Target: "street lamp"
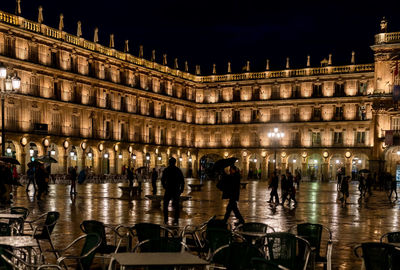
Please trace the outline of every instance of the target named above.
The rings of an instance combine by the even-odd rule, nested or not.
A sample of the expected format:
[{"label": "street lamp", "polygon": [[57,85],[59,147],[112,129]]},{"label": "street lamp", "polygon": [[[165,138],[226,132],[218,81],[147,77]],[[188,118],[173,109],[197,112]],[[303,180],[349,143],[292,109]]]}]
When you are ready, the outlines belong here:
[{"label": "street lamp", "polygon": [[277,154],[276,145],[277,141],[284,137],[284,133],[283,132],[279,132],[278,128],[274,128],[273,131],[274,132],[268,132],[268,138],[269,138],[274,141],[275,146],[274,155],[274,171],[276,171],[276,152]]},{"label": "street lamp", "polygon": [[15,92],[20,89],[21,81],[21,79],[15,75],[12,78],[8,75],[7,77],[7,68],[3,66],[0,63],[0,95],[1,99],[2,125],[2,156],[5,156],[5,144],[6,140],[5,136],[4,105],[5,98],[9,95]]}]

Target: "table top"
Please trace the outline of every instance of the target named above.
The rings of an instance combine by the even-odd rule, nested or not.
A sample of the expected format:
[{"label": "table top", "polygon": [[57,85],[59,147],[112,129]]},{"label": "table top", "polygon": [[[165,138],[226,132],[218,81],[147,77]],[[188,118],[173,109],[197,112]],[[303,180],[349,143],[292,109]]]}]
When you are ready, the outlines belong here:
[{"label": "table top", "polygon": [[24,217],[24,215],[22,214],[18,214],[4,213],[0,213],[0,219],[19,219]]},{"label": "table top", "polygon": [[28,247],[36,247],[37,245],[37,241],[33,238],[30,236],[0,236],[0,245],[6,245],[17,248]]},{"label": "table top", "polygon": [[202,186],[205,184],[196,183],[198,184],[194,183],[191,183],[187,185],[190,186]]},{"label": "table top", "polygon": [[257,237],[264,237],[268,234],[267,233],[261,232],[254,232],[246,231],[236,230],[235,232],[239,234],[244,236]]},{"label": "table top", "polygon": [[184,266],[205,265],[208,265],[208,262],[198,257],[186,252],[154,252],[147,252],[145,253],[118,253],[112,254],[113,258],[121,265],[128,266]]}]

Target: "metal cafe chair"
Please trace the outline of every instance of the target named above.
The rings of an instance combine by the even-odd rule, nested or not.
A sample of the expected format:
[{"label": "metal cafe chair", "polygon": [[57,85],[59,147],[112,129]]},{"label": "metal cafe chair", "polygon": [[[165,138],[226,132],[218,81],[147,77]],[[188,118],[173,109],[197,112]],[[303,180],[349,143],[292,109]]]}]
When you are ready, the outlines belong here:
[{"label": "metal cafe chair", "polygon": [[[306,223],[301,223],[303,224],[298,224],[290,228],[289,232],[295,233],[298,236],[308,241],[311,247],[312,263],[321,263],[325,265],[327,270],[331,270],[331,258],[333,245],[332,238],[332,233],[330,229],[320,224]],[[321,243],[323,239],[323,233],[324,229],[327,233],[327,236],[324,238],[327,238],[326,248],[326,252],[324,256],[321,256]]]},{"label": "metal cafe chair", "polygon": [[[400,249],[396,246],[391,244],[378,242],[365,242],[355,247],[354,250],[356,257],[363,259],[363,263],[366,270],[394,269],[398,269],[400,262]],[[362,252],[362,255],[358,253],[361,248]]]},{"label": "metal cafe chair", "polygon": [[400,243],[400,231],[396,231],[398,232],[390,232],[385,234],[381,236],[380,241],[382,243],[384,243],[386,238],[386,241],[389,243]]}]

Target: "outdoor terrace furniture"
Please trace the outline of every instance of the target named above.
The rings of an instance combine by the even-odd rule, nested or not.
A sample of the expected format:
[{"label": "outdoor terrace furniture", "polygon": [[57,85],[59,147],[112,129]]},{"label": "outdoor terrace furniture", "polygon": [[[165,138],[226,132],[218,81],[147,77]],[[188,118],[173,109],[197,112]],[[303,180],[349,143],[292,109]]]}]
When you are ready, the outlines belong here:
[{"label": "outdoor terrace furniture", "polygon": [[[392,244],[376,242],[366,242],[355,247],[354,250],[356,257],[361,258],[362,256],[365,270],[393,269],[399,269],[400,263],[400,249],[396,246]],[[362,255],[358,254],[360,249],[362,250]]]},{"label": "outdoor terrace furniture", "polygon": [[8,270],[21,269],[54,269],[60,270],[63,269],[59,266],[57,265],[36,265],[26,261],[19,256],[14,253],[6,246],[1,246],[0,244],[0,269]]},{"label": "outdoor terrace furniture", "polygon": [[238,234],[244,238],[249,243],[257,246],[261,248],[263,248],[266,243],[265,241],[265,237],[268,232],[275,232],[274,228],[266,224],[257,222],[247,222],[243,224],[241,224],[235,228],[234,232]]},{"label": "outdoor terrace furniture", "polygon": [[182,233],[183,241],[190,249],[191,250],[196,252],[200,255],[202,255],[206,252],[208,251],[205,240],[203,237],[203,232],[205,231],[208,224],[210,222],[216,218],[215,214],[205,222],[197,226],[195,225],[186,225],[183,230]]},{"label": "outdoor terrace furniture", "polygon": [[[173,231],[165,227],[158,224],[141,222],[143,223],[138,223],[131,227],[126,227],[129,231],[129,245],[131,245],[133,238],[136,238],[136,242],[137,244],[142,242],[146,240],[153,239],[170,238],[174,238],[176,235]],[[180,235],[178,239],[181,239]],[[131,250],[130,246],[128,249]]]},{"label": "outdoor terrace furniture", "polygon": [[386,239],[388,243],[394,243],[399,244],[400,242],[400,233],[399,231],[397,232],[390,232],[383,235],[382,236],[380,240],[381,243],[385,242],[384,240]]},{"label": "outdoor terrace furniture", "polygon": [[[93,220],[84,220],[80,225],[81,230],[86,234],[95,234],[99,236],[100,240],[100,244],[95,253],[99,253],[103,255],[102,258],[104,258],[104,255],[108,255],[112,253],[115,253],[119,251],[126,251],[126,247],[120,247],[122,237],[123,238],[127,236],[121,235],[118,230],[118,226],[116,227],[110,226],[103,223],[99,221]],[[114,245],[108,244],[106,232],[106,228],[112,231],[114,235]],[[116,241],[118,237],[120,241]]]},{"label": "outdoor terrace furniture", "polygon": [[261,250],[254,246],[246,242],[233,242],[229,244],[219,247],[212,255],[211,259],[211,263],[217,266],[222,266],[229,270],[233,270],[250,269],[251,265],[251,258],[264,258],[264,254]]},{"label": "outdoor terrace furniture", "polygon": [[295,235],[290,233],[284,232],[277,232],[275,233],[269,233],[266,235],[267,245],[267,259],[275,263],[283,266],[292,270],[299,269],[305,270],[307,267],[311,249],[310,244],[306,240]]},{"label": "outdoor terrace furniture", "polygon": [[227,229],[223,228],[219,228],[207,227],[205,231],[203,233],[203,237],[206,241],[206,245],[208,249],[208,253],[207,258],[210,259],[210,257],[214,254],[217,249],[223,246],[227,245],[232,242],[233,235],[231,231]]},{"label": "outdoor terrace furniture", "polygon": [[188,250],[187,249],[186,245],[182,242],[181,242],[179,238],[175,238],[161,237],[163,238],[153,239],[148,239],[138,243],[135,247],[133,251],[134,252],[182,252],[186,250]]},{"label": "outdoor terrace furniture", "polygon": [[[306,240],[307,240],[311,247],[311,253],[312,263],[323,263],[327,270],[331,270],[331,258],[333,243],[332,238],[332,234],[330,229],[320,224],[307,223],[304,223],[293,226],[289,231]],[[328,233],[327,237],[326,250],[325,255],[321,257],[321,245],[323,233],[324,229]]]},{"label": "outdoor terrace furniture", "polygon": [[142,267],[159,269],[162,267],[168,267],[167,270],[170,267],[184,267],[186,268],[191,267],[197,269],[204,268],[210,263],[198,257],[187,252],[144,252],[142,253],[117,253],[112,255],[112,261],[111,261],[108,269],[112,270],[116,261],[121,267],[121,269],[125,269],[125,267],[137,267],[144,268]]},{"label": "outdoor terrace furniture", "polygon": [[[23,207],[11,207],[10,209],[10,213],[13,214],[18,214],[23,215],[23,217],[17,220],[18,229],[19,233],[23,233],[24,227],[24,222],[27,218],[28,217],[30,212],[27,208]],[[10,220],[10,224],[14,223],[12,222],[14,221]]]},{"label": "outdoor terrace furniture", "polygon": [[52,212],[48,212],[31,221],[26,221],[26,222],[30,227],[33,231],[31,236],[35,239],[36,239],[40,252],[42,252],[42,249],[40,245],[40,241],[47,241],[50,245],[53,252],[57,259],[59,257],[55,249],[51,239],[51,235],[58,220],[60,215],[59,212],[53,211]]},{"label": "outdoor terrace furniture", "polygon": [[[61,256],[57,259],[57,264],[64,267],[68,270],[68,266],[66,261],[73,261],[77,264],[71,269],[89,270],[91,265],[93,261],[96,250],[100,245],[101,241],[100,237],[96,234],[86,234],[79,237],[74,240],[65,248],[56,250]],[[81,251],[79,255],[72,255],[68,254],[70,249],[74,249],[77,244],[82,241],[84,241]]]}]

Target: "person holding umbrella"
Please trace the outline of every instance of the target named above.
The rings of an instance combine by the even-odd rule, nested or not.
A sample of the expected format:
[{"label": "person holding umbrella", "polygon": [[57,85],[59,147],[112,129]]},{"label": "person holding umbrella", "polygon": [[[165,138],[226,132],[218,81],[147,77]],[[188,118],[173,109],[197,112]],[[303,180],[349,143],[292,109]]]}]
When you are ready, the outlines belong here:
[{"label": "person holding umbrella", "polygon": [[240,174],[239,170],[236,166],[232,165],[229,170],[229,175],[222,175],[227,179],[221,180],[226,182],[224,186],[222,198],[225,199],[229,199],[229,200],[224,217],[225,224],[228,220],[232,211],[234,212],[235,216],[239,221],[234,225],[244,224],[245,222],[238,208],[237,201],[239,201],[240,191]]},{"label": "person holding umbrella", "polygon": [[163,188],[165,189],[163,203],[164,223],[167,224],[168,222],[168,206],[170,201],[172,200],[174,211],[174,225],[178,225],[179,221],[180,210],[179,203],[181,193],[184,191],[184,178],[182,172],[179,168],[175,166],[176,162],[175,158],[171,157],[169,160],[169,165],[163,172],[161,180]]}]

